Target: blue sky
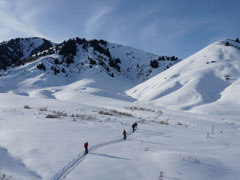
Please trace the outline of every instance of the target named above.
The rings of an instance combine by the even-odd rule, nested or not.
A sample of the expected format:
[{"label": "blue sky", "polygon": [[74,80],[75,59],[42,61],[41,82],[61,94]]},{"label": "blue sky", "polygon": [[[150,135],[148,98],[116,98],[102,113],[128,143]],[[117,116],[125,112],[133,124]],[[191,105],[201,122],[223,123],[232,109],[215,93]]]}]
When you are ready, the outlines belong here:
[{"label": "blue sky", "polygon": [[160,55],[173,55],[184,58],[199,50],[212,42],[223,39],[240,37],[240,0],[85,0],[87,1],[79,0],[0,0],[0,41],[7,40],[17,37],[26,37],[37,36],[46,38],[56,42],[60,42],[76,36],[88,39],[104,39],[108,41],[131,46]]}]

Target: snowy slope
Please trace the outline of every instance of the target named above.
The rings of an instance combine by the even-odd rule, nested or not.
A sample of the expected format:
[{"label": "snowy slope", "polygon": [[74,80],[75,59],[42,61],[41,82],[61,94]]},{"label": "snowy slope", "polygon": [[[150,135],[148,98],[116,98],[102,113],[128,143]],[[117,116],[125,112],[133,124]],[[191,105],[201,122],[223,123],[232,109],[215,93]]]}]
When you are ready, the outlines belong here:
[{"label": "snowy slope", "polygon": [[[120,45],[112,43],[108,43],[107,46],[108,47],[111,54],[113,58],[119,58],[121,61],[122,72],[128,77],[138,83],[146,80],[162,72],[173,65],[179,62],[181,60],[173,56],[169,57],[165,56],[160,56],[149,53],[127,46]],[[150,64],[152,60],[154,60],[158,62],[158,67],[156,68],[151,67]]]},{"label": "snowy slope", "polygon": [[[134,100],[123,93],[124,91],[133,87],[138,83],[143,81],[161,72],[180,61],[177,57],[158,56],[130,47],[107,42],[102,40],[94,40],[88,41],[84,39],[77,38],[75,39],[71,39],[48,49],[34,54],[32,54],[33,61],[14,68],[10,68],[6,71],[0,72],[0,92],[12,92],[26,96],[65,99],[63,100],[70,99],[75,100],[77,96],[87,96],[90,94],[117,99],[132,101]],[[151,66],[152,61],[156,64]]]},{"label": "snowy slope", "polygon": [[[185,59],[176,65],[164,72],[143,83],[138,85],[127,92],[127,94],[135,98],[139,101],[150,102],[156,105],[166,106],[170,108],[177,109],[190,110],[196,112],[207,112],[215,114],[234,114],[239,113],[240,99],[237,93],[239,88],[240,76],[240,43],[230,40],[223,40],[210,45],[193,55]],[[230,42],[230,46],[225,46],[227,41]]]},{"label": "snowy slope", "polygon": [[[0,92],[5,93],[9,92],[25,96],[38,97],[54,99],[69,99],[76,100],[76,96],[86,96],[90,94],[117,99],[129,100],[132,98],[125,97],[127,96],[121,93],[135,85],[136,84],[131,81],[123,76],[117,76],[113,78],[105,73],[103,73],[92,68],[90,69],[86,68],[86,72],[78,73],[78,69],[74,66],[69,66],[65,73],[60,73],[55,75],[51,68],[54,55],[50,55],[52,56],[48,58],[43,57],[38,60],[20,67],[9,70],[6,74],[0,77]],[[40,63],[44,63],[50,72],[39,70],[36,66]],[[70,73],[69,77],[65,77],[67,73]]]}]

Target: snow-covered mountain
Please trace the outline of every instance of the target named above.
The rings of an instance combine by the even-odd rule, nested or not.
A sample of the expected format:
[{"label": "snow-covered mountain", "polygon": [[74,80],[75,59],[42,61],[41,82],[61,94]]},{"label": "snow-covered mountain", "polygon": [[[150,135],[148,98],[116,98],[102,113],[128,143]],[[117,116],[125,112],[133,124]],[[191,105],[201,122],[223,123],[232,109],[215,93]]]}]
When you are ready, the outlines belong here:
[{"label": "snow-covered mountain", "polygon": [[[88,41],[84,39],[76,38],[74,39],[70,39],[61,43],[50,49],[36,54],[36,56],[43,56],[46,58],[42,58],[42,64],[40,64],[40,69],[48,71],[54,70],[53,71],[54,74],[64,73],[64,75],[68,77],[75,76],[78,74],[84,74],[90,70],[88,69],[94,69],[95,73],[104,72],[112,77],[118,76],[122,76],[135,82],[141,82],[165,70],[171,66],[177,63],[180,59],[174,56],[169,57],[165,56],[160,56],[149,53],[130,47],[108,42],[103,40],[92,40]],[[49,62],[51,65],[51,70],[49,68]]]},{"label": "snow-covered mountain", "polygon": [[58,95],[59,98],[66,98],[66,96],[59,95],[64,91],[71,91],[68,93],[77,95],[81,92],[87,94],[97,94],[101,96],[116,97],[122,99],[127,98],[121,93],[134,86],[140,82],[142,82],[165,70],[181,60],[174,56],[169,57],[165,56],[159,56],[130,47],[107,42],[103,40],[92,40],[88,41],[84,39],[77,38],[75,39],[70,39],[40,52],[36,51],[31,51],[31,59],[35,59],[31,62],[14,68],[10,68],[6,71],[2,71],[2,78],[0,78],[0,91],[5,92],[11,91],[20,94],[32,96],[36,95],[36,89],[38,89],[38,95],[40,94],[45,97],[54,97]]},{"label": "snow-covered mountain", "polygon": [[[9,180],[76,180],[80,179],[89,180],[144,180],[149,179],[170,180],[234,180],[239,179],[240,146],[239,99],[237,95],[239,87],[239,43],[230,40],[217,42],[163,72],[167,65],[178,62],[175,57],[164,61],[167,57],[157,56],[129,47],[97,41],[88,41],[81,39],[74,39],[54,46],[44,51],[33,53],[32,61],[15,67],[9,67],[4,71],[0,71],[0,179]],[[83,146],[85,142],[89,142],[89,153],[85,156]],[[127,140],[123,140],[122,130],[127,130]],[[134,122],[138,123],[137,130],[133,133],[132,126]],[[123,92],[131,88],[127,93],[135,98],[128,96]],[[144,83],[134,87],[139,81]],[[160,75],[150,78],[160,72]],[[181,109],[193,111],[190,113]],[[168,108],[173,108],[181,110],[173,110]],[[135,102],[136,98],[140,100]]]},{"label": "snow-covered mountain", "polygon": [[238,94],[240,86],[240,43],[233,40],[227,39],[212,44],[203,49],[191,56],[183,60],[178,64],[143,83],[138,85],[130,90],[127,91],[127,94],[137,99],[138,101],[151,102],[152,104],[164,106],[175,109],[181,109],[199,112],[210,112],[215,114],[230,113],[237,113],[240,106],[240,100]]},{"label": "snow-covered mountain", "polygon": [[0,43],[0,70],[2,69],[6,70],[8,66],[9,67],[17,66],[26,62],[32,61],[36,59],[30,58],[33,54],[46,50],[55,45],[55,43],[53,43],[48,40],[42,38],[38,38],[34,37],[35,38],[21,38],[11,39],[11,40]]}]

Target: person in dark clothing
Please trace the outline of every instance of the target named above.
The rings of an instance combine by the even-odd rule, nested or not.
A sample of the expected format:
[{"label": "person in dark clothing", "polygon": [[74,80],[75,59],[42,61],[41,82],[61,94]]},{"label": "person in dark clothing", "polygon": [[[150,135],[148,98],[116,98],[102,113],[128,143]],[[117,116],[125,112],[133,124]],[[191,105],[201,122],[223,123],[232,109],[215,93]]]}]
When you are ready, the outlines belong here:
[{"label": "person in dark clothing", "polygon": [[132,126],[133,132],[135,132],[137,127],[137,123],[135,122]]},{"label": "person in dark clothing", "polygon": [[85,154],[85,155],[88,154],[88,142],[86,142],[85,144],[84,142]]},{"label": "person in dark clothing", "polygon": [[135,130],[135,126],[136,125],[132,124],[132,129],[133,133]]},{"label": "person in dark clothing", "polygon": [[125,130],[123,130],[124,141],[125,140],[127,139],[126,133],[127,134]]},{"label": "person in dark clothing", "polygon": [[137,122],[134,123],[134,127],[135,131],[134,129],[135,132],[137,128]]}]

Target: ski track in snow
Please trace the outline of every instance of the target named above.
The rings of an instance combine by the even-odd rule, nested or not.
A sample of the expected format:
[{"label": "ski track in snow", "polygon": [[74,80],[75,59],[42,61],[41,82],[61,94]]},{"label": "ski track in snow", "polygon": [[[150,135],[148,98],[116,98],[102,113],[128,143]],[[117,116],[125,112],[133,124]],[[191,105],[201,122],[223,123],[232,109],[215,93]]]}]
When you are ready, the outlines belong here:
[{"label": "ski track in snow", "polygon": [[[84,154],[84,151],[82,152],[65,166],[54,175],[50,180],[60,180],[64,179],[67,175],[87,157],[88,156]],[[126,140],[122,139],[118,139],[120,140],[115,140],[108,142],[95,145],[89,148],[89,153],[93,152],[102,147],[112,144],[118,143]],[[133,132],[132,131],[127,134],[127,137],[133,134]],[[163,114],[159,114],[155,119],[156,120]],[[141,121],[139,120],[140,121],[135,121],[138,123]]]},{"label": "ski track in snow", "polygon": [[[83,159],[88,155],[84,155],[84,152],[81,152],[78,156],[71,161],[58,172],[49,180],[61,180],[65,178],[75,167],[79,165],[79,163],[83,161]],[[105,146],[116,143],[124,141],[124,139],[119,139],[121,140],[115,140],[108,142],[100,144],[95,145],[89,148],[89,153],[93,152],[102,147]],[[134,132],[129,132],[127,136],[129,136]]]}]

